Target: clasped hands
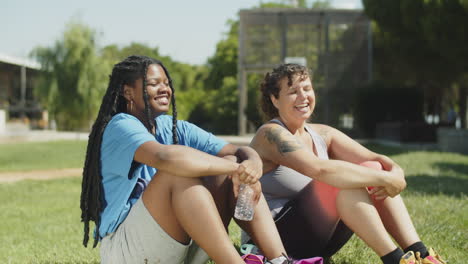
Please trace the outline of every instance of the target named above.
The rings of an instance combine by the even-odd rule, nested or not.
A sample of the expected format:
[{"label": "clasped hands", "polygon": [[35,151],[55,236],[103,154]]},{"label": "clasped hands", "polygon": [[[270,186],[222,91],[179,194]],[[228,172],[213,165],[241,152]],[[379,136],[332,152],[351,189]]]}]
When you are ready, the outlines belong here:
[{"label": "clasped hands", "polygon": [[238,168],[235,172],[230,175],[231,180],[232,178],[234,196],[237,198],[239,190],[240,184],[247,184],[253,189],[254,193],[254,203],[257,204],[261,196],[262,191],[261,186],[259,180],[262,175],[262,163],[254,162],[250,160],[244,160],[239,164]]},{"label": "clasped hands", "polygon": [[394,167],[389,171],[387,171],[387,177],[384,185],[373,188],[369,190],[369,194],[377,200],[383,200],[388,197],[394,197],[403,191],[406,187],[406,183],[403,170],[398,167]]}]

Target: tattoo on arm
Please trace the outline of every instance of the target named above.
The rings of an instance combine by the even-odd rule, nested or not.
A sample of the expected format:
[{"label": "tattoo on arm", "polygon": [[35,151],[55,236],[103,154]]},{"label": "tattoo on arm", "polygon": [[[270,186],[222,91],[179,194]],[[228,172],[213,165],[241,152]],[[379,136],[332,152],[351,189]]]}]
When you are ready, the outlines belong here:
[{"label": "tattoo on arm", "polygon": [[268,141],[276,145],[277,148],[280,154],[283,155],[286,153],[295,151],[302,148],[302,145],[300,144],[295,140],[288,139],[284,139],[281,134],[288,133],[285,129],[277,127],[272,127],[274,128],[268,128],[265,132],[265,136]]}]

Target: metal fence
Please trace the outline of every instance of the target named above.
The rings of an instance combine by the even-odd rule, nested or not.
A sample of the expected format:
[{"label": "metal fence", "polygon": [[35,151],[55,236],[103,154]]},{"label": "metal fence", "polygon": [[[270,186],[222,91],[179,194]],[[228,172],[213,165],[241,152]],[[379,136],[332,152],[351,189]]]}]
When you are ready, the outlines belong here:
[{"label": "metal fence", "polygon": [[[340,126],[340,118],[351,111],[351,100],[354,89],[372,80],[372,41],[370,21],[360,10],[344,10],[288,9],[262,9],[240,10],[240,16],[238,62],[239,104],[238,134],[242,135],[248,132],[246,112],[248,99],[247,74],[263,74],[281,63],[290,61],[304,64],[313,71],[313,83],[317,98],[317,104],[314,116],[315,121],[329,124],[335,126]],[[260,90],[255,86],[250,88]]]}]

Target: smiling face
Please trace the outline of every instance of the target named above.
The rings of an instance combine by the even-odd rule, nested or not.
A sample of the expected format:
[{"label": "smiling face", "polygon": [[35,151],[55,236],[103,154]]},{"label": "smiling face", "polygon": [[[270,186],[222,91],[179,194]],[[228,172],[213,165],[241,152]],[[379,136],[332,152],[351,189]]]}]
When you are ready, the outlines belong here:
[{"label": "smiling face", "polygon": [[[172,91],[169,85],[169,80],[163,68],[157,64],[152,64],[148,66],[146,78],[146,89],[148,97],[148,105],[152,111],[153,117],[157,116],[168,111],[172,95]],[[127,108],[128,112],[143,121],[146,120],[145,113],[145,105],[142,86],[144,81],[140,78],[135,81],[134,85],[124,85],[124,95],[129,105]]]},{"label": "smiling face", "polygon": [[315,106],[315,95],[311,81],[308,75],[302,75],[296,74],[292,79],[292,85],[288,85],[288,78],[286,77],[282,78],[279,82],[280,91],[277,99],[274,95],[269,95],[273,104],[278,110],[280,118],[285,121],[300,122],[306,121],[311,115]]}]

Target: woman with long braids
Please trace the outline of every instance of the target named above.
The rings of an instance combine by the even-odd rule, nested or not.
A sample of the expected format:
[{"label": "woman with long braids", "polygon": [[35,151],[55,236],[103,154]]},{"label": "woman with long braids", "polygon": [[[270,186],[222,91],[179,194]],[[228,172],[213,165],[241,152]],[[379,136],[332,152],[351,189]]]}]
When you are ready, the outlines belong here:
[{"label": "woman with long braids", "polygon": [[[250,184],[255,191],[257,205],[254,219],[249,222],[238,221],[239,225],[251,235],[271,263],[290,263],[283,255],[285,252],[263,196],[258,180],[262,172],[262,163],[255,151],[248,147],[239,147],[229,144],[188,122],[178,121],[173,85],[168,71],[160,61],[144,56],[131,56],[114,66],[98,115],[90,134],[84,167],[81,200],[82,220],[84,224],[84,245],[89,244],[89,221],[95,221],[94,248],[100,240],[101,263],[204,263],[207,259],[202,250],[196,250],[196,244],[217,263],[244,263],[232,244],[226,231],[233,211],[234,195],[240,183]],[[165,115],[172,103],[172,117]]]},{"label": "woman with long braids", "polygon": [[[355,232],[381,259],[384,264],[441,264],[445,263],[440,257],[422,243],[416,231],[402,198],[398,195],[406,186],[403,170],[391,158],[372,152],[341,132],[329,126],[308,122],[315,108],[316,99],[309,71],[306,67],[295,64],[283,64],[267,73],[261,85],[261,106],[267,122],[259,128],[250,145],[258,152],[263,162],[262,188],[276,222],[277,227],[286,249],[292,257],[302,258],[316,255],[329,257],[339,250]],[[397,246],[391,237],[397,242]]]}]

